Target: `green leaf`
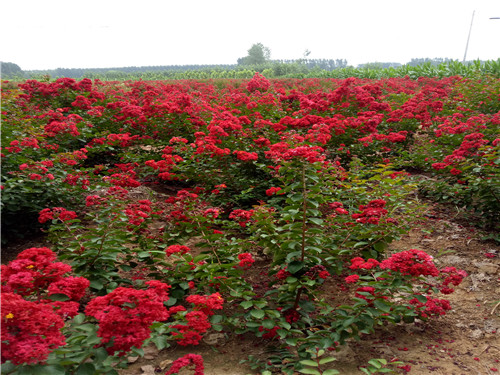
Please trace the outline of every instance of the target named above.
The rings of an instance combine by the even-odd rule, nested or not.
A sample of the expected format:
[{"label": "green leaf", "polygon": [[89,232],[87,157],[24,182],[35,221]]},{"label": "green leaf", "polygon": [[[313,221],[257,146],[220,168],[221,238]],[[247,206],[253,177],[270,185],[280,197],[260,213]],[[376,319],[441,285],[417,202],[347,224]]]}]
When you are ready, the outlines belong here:
[{"label": "green leaf", "polygon": [[318,363],[312,360],[302,360],[298,362],[302,364],[304,365],[307,366],[317,367]]},{"label": "green leaf", "polygon": [[297,370],[301,373],[306,374],[317,375],[321,375],[321,374],[318,370],[314,369],[305,368],[303,369]]},{"label": "green leaf", "polygon": [[418,294],[418,295],[413,296],[421,303],[425,303],[427,302],[427,298],[423,295]]},{"label": "green leaf", "polygon": [[100,280],[93,280],[91,281],[90,282],[90,287],[94,289],[99,290],[103,289],[104,285],[103,284]]},{"label": "green leaf", "polygon": [[214,315],[210,318],[210,322],[213,324],[219,323],[223,320],[223,316],[221,315]]},{"label": "green leaf", "polygon": [[284,329],[279,329],[276,331],[278,335],[279,335],[282,340],[284,338],[288,335],[288,331]]},{"label": "green leaf", "polygon": [[382,366],[387,364],[387,360],[386,360],[382,358],[378,359],[372,359],[367,362],[377,368],[381,368]]},{"label": "green leaf", "polygon": [[265,320],[264,320],[262,324],[264,328],[269,329],[273,329],[275,325],[275,322],[273,320],[267,319]]},{"label": "green leaf", "polygon": [[321,365],[331,362],[336,361],[336,358],[334,357],[328,357],[321,359],[319,362],[320,366]]},{"label": "green leaf", "polygon": [[313,217],[311,218],[310,218],[307,220],[317,225],[323,225],[324,221],[322,219]]},{"label": "green leaf", "polygon": [[287,271],[291,273],[292,274],[294,274],[303,269],[305,263],[301,261],[291,261],[287,267]]},{"label": "green leaf", "polygon": [[253,306],[253,301],[244,301],[240,303],[240,307],[241,306],[245,309],[247,309],[252,306]]},{"label": "green leaf", "polygon": [[94,375],[95,371],[96,371],[95,366],[91,363],[83,363],[83,364],[79,366],[75,374],[76,375]]},{"label": "green leaf", "polygon": [[377,242],[373,244],[373,248],[379,253],[381,253],[385,251],[387,244],[384,242]]},{"label": "green leaf", "polygon": [[86,324],[82,324],[77,327],[77,329],[83,331],[88,332],[92,332],[97,330],[96,326],[92,324],[88,323]]},{"label": "green leaf", "polygon": [[63,366],[59,365],[40,365],[35,367],[37,369],[33,368],[30,370],[33,372],[28,371],[29,374],[52,375],[64,375],[66,372]]},{"label": "green leaf", "polygon": [[75,324],[79,324],[83,323],[83,322],[85,319],[86,318],[85,314],[82,313],[77,315],[73,318],[73,323]]},{"label": "green leaf", "polygon": [[257,319],[261,319],[265,316],[265,312],[262,310],[252,310],[250,313],[253,317]]},{"label": "green leaf", "polygon": [[392,306],[383,300],[378,299],[374,301],[374,306],[378,309],[384,312],[390,312]]},{"label": "green leaf", "polygon": [[57,293],[58,294],[51,294],[49,297],[50,300],[55,301],[60,301],[62,302],[67,301],[71,298],[65,294],[61,294]]},{"label": "green leaf", "polygon": [[337,370],[333,369],[329,369],[322,372],[324,373],[321,375],[336,375],[341,373]]}]

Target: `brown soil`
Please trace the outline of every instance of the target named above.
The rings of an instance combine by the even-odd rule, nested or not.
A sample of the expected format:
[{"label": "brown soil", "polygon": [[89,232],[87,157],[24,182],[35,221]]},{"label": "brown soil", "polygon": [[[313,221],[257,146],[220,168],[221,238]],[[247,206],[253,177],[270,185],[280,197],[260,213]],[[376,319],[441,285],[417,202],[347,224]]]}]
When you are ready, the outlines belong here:
[{"label": "brown soil", "polygon": [[[344,374],[362,374],[359,368],[373,358],[397,359],[411,366],[410,374],[477,375],[500,373],[500,260],[500,246],[490,241],[481,240],[483,234],[472,227],[458,224],[451,212],[436,204],[427,216],[427,220],[421,223],[402,239],[391,244],[391,250],[398,251],[413,249],[422,249],[434,257],[439,267],[450,266],[466,270],[469,275],[453,294],[446,296],[453,308],[447,315],[431,321],[382,327],[374,334],[366,337],[359,342],[351,342],[332,354],[337,358],[332,367]],[[245,363],[239,363],[250,355],[266,358],[266,347],[270,341],[250,336],[239,336],[209,332],[203,343],[195,347],[175,346],[158,352],[154,347],[145,347],[145,358],[130,358],[129,368],[119,371],[120,375],[143,375],[165,373],[172,361],[188,353],[201,354],[204,360],[206,375],[235,375],[258,374]],[[42,237],[2,247],[2,264],[12,260],[19,251],[30,247],[51,246]],[[325,291],[336,293],[337,280],[332,279],[325,283]],[[183,369],[180,374],[192,374],[193,370]],[[255,266],[265,268],[265,263],[259,261]],[[254,269],[254,275],[260,270]]]}]

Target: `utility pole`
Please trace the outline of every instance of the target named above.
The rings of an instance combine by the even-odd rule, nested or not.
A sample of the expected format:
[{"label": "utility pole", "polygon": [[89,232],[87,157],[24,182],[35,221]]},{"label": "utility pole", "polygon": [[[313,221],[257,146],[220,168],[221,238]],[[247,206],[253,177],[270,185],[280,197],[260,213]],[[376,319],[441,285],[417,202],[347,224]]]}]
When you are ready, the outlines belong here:
[{"label": "utility pole", "polygon": [[475,11],[475,9],[472,14],[472,17],[469,31],[466,46],[463,61],[464,64],[466,60],[467,53],[470,37],[473,24],[474,17]]}]

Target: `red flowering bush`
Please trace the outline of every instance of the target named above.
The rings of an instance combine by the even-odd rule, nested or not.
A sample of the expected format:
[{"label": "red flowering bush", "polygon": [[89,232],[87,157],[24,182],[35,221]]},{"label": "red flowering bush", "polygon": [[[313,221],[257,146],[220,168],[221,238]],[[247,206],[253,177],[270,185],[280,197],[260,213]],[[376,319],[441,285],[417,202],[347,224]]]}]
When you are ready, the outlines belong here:
[{"label": "red flowering bush", "polygon": [[42,363],[47,360],[49,353],[57,347],[65,345],[66,341],[62,331],[64,324],[64,319],[54,312],[52,306],[26,300],[17,294],[2,291],[1,296],[2,310],[1,341],[2,363],[8,360],[17,365]]},{"label": "red flowering bush", "polygon": [[[450,294],[467,274],[450,266],[438,270],[429,254],[416,249],[385,256],[388,244],[409,230],[422,208],[411,197],[417,187],[406,171],[427,171],[435,176],[419,187],[431,196],[474,208],[473,214],[492,227],[498,223],[498,131],[499,120],[495,80],[453,78],[413,80],[409,78],[305,80],[269,80],[257,72],[249,81],[207,82],[185,81],[132,81],[117,83],[62,78],[52,82],[27,81],[11,92],[2,93],[2,236],[25,235],[28,228],[43,227],[63,263],[48,248],[30,249],[2,269],[2,290],[13,302],[22,297],[33,311],[49,311],[55,322],[62,322],[66,345],[61,345],[53,325],[44,326],[50,333],[43,338],[28,321],[26,329],[37,333],[30,338],[41,351],[33,357],[51,364],[64,357],[70,371],[113,371],[100,361],[117,353],[117,361],[149,339],[163,349],[171,341],[184,345],[196,345],[209,329],[251,333],[274,341],[295,359],[280,362],[280,370],[291,372],[303,369],[297,358],[308,361],[316,348],[372,332],[378,324],[439,316],[451,310],[449,304],[432,293]],[[332,281],[332,275],[343,275],[345,292],[352,291],[353,303],[339,308],[321,298],[322,285]],[[193,355],[175,362],[169,373],[194,363],[198,372],[204,371],[201,359]],[[11,335],[22,329],[13,324],[16,312],[1,315]],[[252,269],[259,258],[259,274],[271,280],[272,287],[256,282]],[[20,357],[28,358],[27,337],[18,337]],[[78,314],[83,296],[90,298],[85,314]],[[236,307],[232,317],[223,312],[224,302]],[[6,349],[13,362],[16,354]]]},{"label": "red flowering bush", "polygon": [[85,313],[96,318],[99,323],[98,335],[101,339],[101,345],[105,345],[109,355],[118,352],[118,356],[125,356],[133,347],[140,348],[145,340],[150,337],[150,327],[153,322],[167,320],[170,315],[163,303],[168,300],[168,293],[169,285],[155,281],[148,281],[148,290],[139,290],[120,287],[105,296],[95,298],[86,306]]},{"label": "red flowering bush", "polygon": [[271,84],[270,83],[264,76],[257,72],[256,72],[252,79],[248,82],[246,87],[248,91],[252,92],[257,91],[264,92],[268,90]]},{"label": "red flowering bush", "polygon": [[[355,292],[355,296],[368,302],[372,307],[377,300],[378,305],[385,311],[390,312],[391,320],[419,318],[423,319],[431,317],[445,315],[451,308],[449,301],[431,297],[431,292],[440,292],[447,295],[454,291],[448,284],[458,286],[468,274],[464,270],[458,270],[454,267],[446,267],[440,270],[435,265],[432,257],[423,251],[413,249],[393,254],[381,262],[374,259],[365,260],[359,257],[351,259],[350,269],[360,273],[350,275],[345,278],[346,284],[354,283],[359,285]],[[398,298],[403,300],[402,305],[394,299],[393,284],[399,285],[396,289],[403,291],[398,294]]]},{"label": "red flowering bush", "polygon": [[46,247],[41,248],[31,248],[21,251],[15,260],[6,265],[2,265],[2,291],[11,292],[26,296],[43,293],[47,287],[53,283],[64,280],[63,276],[72,271],[72,266],[59,262],[55,262],[56,258],[56,254]]}]

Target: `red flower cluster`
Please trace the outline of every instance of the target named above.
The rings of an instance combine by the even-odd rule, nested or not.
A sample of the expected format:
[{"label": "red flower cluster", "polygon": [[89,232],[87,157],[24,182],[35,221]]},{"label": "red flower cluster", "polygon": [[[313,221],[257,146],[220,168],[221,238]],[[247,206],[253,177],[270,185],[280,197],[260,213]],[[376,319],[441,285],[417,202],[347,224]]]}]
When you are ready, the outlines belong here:
[{"label": "red flower cluster", "polygon": [[[64,318],[77,315],[79,306],[78,301],[82,298],[90,284],[88,280],[82,277],[62,277],[72,270],[70,266],[60,262],[55,262],[56,256],[49,248],[30,248],[21,252],[15,260],[6,265],[1,265],[2,289],[1,293],[2,303],[2,363],[9,359],[15,364],[27,363],[32,364],[45,361],[50,351],[55,348],[65,344],[65,339],[61,331],[64,324]],[[47,293],[49,297],[54,294],[63,294],[69,297],[69,301],[61,302],[43,299]],[[38,298],[36,302],[25,300],[21,296]]]},{"label": "red flower cluster", "polygon": [[183,245],[172,245],[168,247],[165,249],[167,256],[171,256],[171,255],[176,253],[185,254],[191,251],[192,250],[188,247]]},{"label": "red flower cluster", "polygon": [[238,255],[238,259],[240,260],[238,264],[239,267],[243,269],[248,269],[252,266],[255,261],[250,253],[243,253]]},{"label": "red flower cluster", "polygon": [[357,221],[355,222],[362,223],[378,224],[381,217],[386,215],[389,212],[384,208],[387,201],[380,199],[370,201],[367,205],[360,205],[359,208],[362,212],[356,214],[352,214],[351,217]]},{"label": "red flower cluster", "polygon": [[78,277],[68,276],[57,281],[51,284],[48,289],[48,295],[59,294],[63,294],[69,297],[70,301],[79,301],[85,294],[86,290],[90,285],[90,281],[83,277]]},{"label": "red flower cluster", "polygon": [[256,72],[252,79],[247,83],[247,90],[251,92],[258,91],[264,92],[268,90],[270,86],[270,81],[265,78],[264,76],[257,72]]},{"label": "red flower cluster", "polygon": [[2,288],[2,292],[10,292],[19,294],[25,296],[45,290],[49,285],[62,279],[65,274],[71,272],[71,266],[60,262],[55,262],[56,258],[56,254],[46,247],[41,248],[30,248],[19,253],[16,259],[8,264],[1,266]]},{"label": "red flower cluster", "polygon": [[[211,326],[210,322],[208,320],[208,316],[201,311],[192,311],[185,314],[186,324],[176,324],[171,326],[171,327],[179,332],[173,332],[171,333],[173,337],[179,345],[185,346],[194,345],[198,345],[203,335]],[[186,309],[182,308],[183,310],[179,309],[178,308],[178,312]]]},{"label": "red flower cluster", "polygon": [[139,200],[138,203],[128,204],[124,212],[127,216],[130,224],[134,226],[138,226],[142,224],[146,218],[150,217],[152,210],[151,206],[152,202],[148,200]]},{"label": "red flower cluster", "polygon": [[[194,304],[194,311],[189,312],[184,315],[187,324],[177,324],[172,326],[172,328],[177,330],[177,332],[172,332],[172,335],[178,344],[185,346],[190,345],[198,345],[203,335],[211,326],[208,317],[214,314],[213,310],[222,309],[224,300],[222,298],[219,293],[215,293],[207,296],[197,295],[191,295],[186,298],[187,302]],[[186,311],[185,307],[179,306],[175,306],[169,310],[171,314]]]},{"label": "red flower cluster", "polygon": [[233,219],[237,221],[241,227],[245,227],[248,222],[250,221],[252,216],[254,212],[254,210],[250,210],[246,211],[241,209],[239,209],[232,211],[229,215],[229,219]]},{"label": "red flower cluster", "polygon": [[360,269],[364,269],[369,270],[375,267],[379,266],[380,263],[377,260],[369,258],[366,262],[363,258],[359,257],[354,257],[356,258],[351,259],[351,265],[349,268],[353,270]]},{"label": "red flower cluster", "polygon": [[204,365],[202,357],[200,355],[192,354],[187,354],[182,357],[178,359],[173,362],[171,368],[164,375],[170,375],[177,374],[181,368],[193,365],[195,366],[194,375],[204,375]]},{"label": "red flower cluster", "polygon": [[331,202],[333,203],[329,203],[328,206],[329,208],[335,210],[336,214],[345,215],[349,214],[349,212],[343,207],[343,203],[339,202]]},{"label": "red flower cluster", "polygon": [[261,326],[258,328],[259,332],[263,332],[265,331],[267,332],[262,335],[262,338],[266,339],[270,339],[274,338],[277,334],[277,330],[281,328],[278,326],[276,326],[270,329]]},{"label": "red flower cluster", "polygon": [[359,279],[359,275],[350,275],[348,276],[344,279],[347,284],[354,283],[356,283]]},{"label": "red flower cluster", "polygon": [[286,270],[286,266],[285,268],[278,271],[276,275],[276,278],[279,280],[285,280],[286,278],[291,276],[291,274],[290,272]]},{"label": "red flower cluster", "polygon": [[427,297],[427,301],[425,303],[421,303],[418,299],[415,298],[409,301],[413,306],[414,304],[416,310],[420,317],[425,318],[435,316],[440,316],[445,315],[447,310],[448,311],[452,309],[448,300],[440,299],[436,299]]},{"label": "red flower cluster", "polygon": [[55,207],[51,209],[50,208],[46,208],[40,211],[38,221],[42,224],[50,220],[58,219],[64,222],[70,220],[78,218],[76,212],[67,210],[61,207]]},{"label": "red flower cluster", "polygon": [[22,297],[16,294],[2,291],[1,296],[2,315],[1,328],[1,363],[10,360],[14,365],[43,363],[53,349],[65,345],[65,338],[61,331],[64,325],[64,319],[54,312],[52,306],[24,300]]},{"label": "red flower cluster", "polygon": [[150,287],[146,290],[138,290],[130,288],[120,287],[114,290],[106,296],[98,297],[89,302],[85,310],[85,314],[95,317],[99,323],[98,336],[102,338],[100,345],[112,344],[105,349],[112,355],[117,351],[119,356],[124,356],[134,347],[140,348],[145,340],[151,336],[149,328],[153,322],[168,320],[169,314],[163,303],[168,300],[169,285],[156,281],[145,282]]},{"label": "red flower cluster", "polygon": [[214,315],[214,310],[219,310],[223,308],[224,300],[218,292],[213,294],[204,296],[200,295],[191,295],[186,298],[186,301],[195,305],[194,309],[201,311],[208,316]]},{"label": "red flower cluster", "polygon": [[388,269],[402,273],[403,275],[422,276],[439,276],[439,271],[433,263],[433,258],[423,251],[414,249],[409,250],[394,254],[389,258],[381,262],[380,266],[381,269]]},{"label": "red flower cluster", "polygon": [[[277,195],[283,194],[283,192],[281,188],[279,187],[271,187],[271,188],[266,190],[266,194],[267,196],[271,196],[276,194]],[[278,192],[282,191],[281,192],[281,193]]]},{"label": "red flower cluster", "polygon": [[330,273],[325,269],[327,268],[321,265],[317,265],[312,267],[304,274],[310,279],[313,280],[318,278],[323,279],[327,279],[330,275]]},{"label": "red flower cluster", "polygon": [[445,277],[440,287],[440,292],[444,294],[450,294],[455,291],[453,288],[449,287],[449,283],[450,284],[457,286],[462,282],[465,277],[467,277],[467,273],[463,270],[458,270],[454,267],[446,267],[440,270],[440,277]]}]

